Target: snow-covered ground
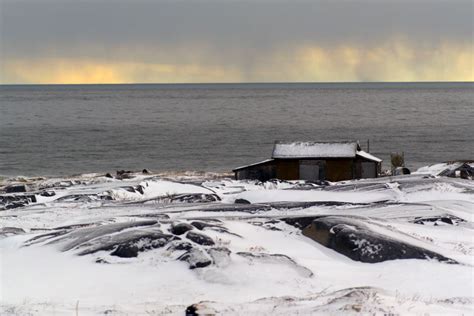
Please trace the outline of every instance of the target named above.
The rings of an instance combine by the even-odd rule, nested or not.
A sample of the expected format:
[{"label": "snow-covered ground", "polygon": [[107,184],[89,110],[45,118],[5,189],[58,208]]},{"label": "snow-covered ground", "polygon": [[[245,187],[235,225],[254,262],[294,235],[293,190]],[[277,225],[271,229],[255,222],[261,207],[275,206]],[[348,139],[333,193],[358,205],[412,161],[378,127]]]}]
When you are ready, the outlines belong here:
[{"label": "snow-covered ground", "polygon": [[163,175],[135,175],[123,180],[92,174],[60,179],[29,178],[4,179],[0,188],[26,183],[27,193],[0,193],[0,284],[0,315],[183,315],[186,309],[190,312],[230,315],[278,315],[301,314],[340,315],[361,314],[471,315],[474,309],[474,181],[434,176],[442,166],[424,168],[412,175],[340,182],[325,186],[299,181],[273,181],[262,183],[251,181],[237,181],[211,174]]}]

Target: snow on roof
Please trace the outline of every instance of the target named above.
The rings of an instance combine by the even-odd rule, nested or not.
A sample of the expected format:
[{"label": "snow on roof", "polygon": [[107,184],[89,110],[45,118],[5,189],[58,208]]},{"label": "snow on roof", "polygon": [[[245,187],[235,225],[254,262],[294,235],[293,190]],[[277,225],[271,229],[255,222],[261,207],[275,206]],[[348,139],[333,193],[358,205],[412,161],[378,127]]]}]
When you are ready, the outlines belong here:
[{"label": "snow on roof", "polygon": [[265,160],[251,164],[246,165],[238,167],[233,169],[233,171],[235,171],[249,167],[258,165],[273,161],[275,159],[267,159]]},{"label": "snow on roof", "polygon": [[357,151],[357,156],[359,156],[372,161],[378,162],[378,163],[383,161],[379,158],[374,156],[371,154],[361,150],[359,151]]},{"label": "snow on roof", "polygon": [[354,158],[356,155],[357,147],[357,143],[353,142],[337,143],[311,142],[291,142],[287,143],[283,142],[276,142],[273,151],[272,158]]}]

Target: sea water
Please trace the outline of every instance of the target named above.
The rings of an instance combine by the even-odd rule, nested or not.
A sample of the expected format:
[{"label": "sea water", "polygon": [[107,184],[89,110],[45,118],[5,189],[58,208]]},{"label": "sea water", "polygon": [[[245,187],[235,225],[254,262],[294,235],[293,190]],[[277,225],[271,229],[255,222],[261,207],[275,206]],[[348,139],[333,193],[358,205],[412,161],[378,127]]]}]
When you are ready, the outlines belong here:
[{"label": "sea water", "polygon": [[474,83],[339,83],[335,84],[307,83],[281,84],[228,84],[64,85],[0,85],[0,176],[64,175],[93,172],[113,172],[118,169],[140,170],[144,168],[159,172],[170,171],[204,171],[227,172],[238,166],[270,158],[274,140],[338,141],[358,140],[364,150],[369,139],[371,153],[384,159],[383,168],[390,168],[390,152],[404,152],[406,164],[411,169],[432,163],[461,159],[474,159]]}]

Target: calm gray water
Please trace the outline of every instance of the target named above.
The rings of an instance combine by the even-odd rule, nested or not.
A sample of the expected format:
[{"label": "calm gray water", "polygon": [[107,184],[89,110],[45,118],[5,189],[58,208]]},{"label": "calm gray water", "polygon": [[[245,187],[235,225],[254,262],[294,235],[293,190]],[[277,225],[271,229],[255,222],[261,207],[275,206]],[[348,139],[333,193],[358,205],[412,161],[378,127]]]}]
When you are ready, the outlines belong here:
[{"label": "calm gray water", "polygon": [[361,84],[251,84],[155,85],[75,85],[53,86],[0,86],[0,175],[53,175],[149,168],[154,171],[228,171],[237,166],[258,161],[270,157],[274,140],[307,140],[322,141],[360,140],[364,148],[368,138],[372,153],[384,159],[384,167],[389,167],[389,153],[395,151],[404,151],[407,164],[411,168],[442,161],[458,159],[474,159],[474,83],[365,83]]}]

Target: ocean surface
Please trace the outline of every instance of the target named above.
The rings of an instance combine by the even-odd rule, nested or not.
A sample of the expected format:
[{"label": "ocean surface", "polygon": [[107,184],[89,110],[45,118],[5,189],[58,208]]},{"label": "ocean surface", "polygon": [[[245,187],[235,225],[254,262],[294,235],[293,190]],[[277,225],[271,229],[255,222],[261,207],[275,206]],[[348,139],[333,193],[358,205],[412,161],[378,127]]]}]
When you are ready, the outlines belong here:
[{"label": "ocean surface", "polygon": [[432,163],[461,159],[474,159],[474,83],[409,83],[281,84],[98,85],[0,85],[0,176],[66,175],[94,172],[114,172],[118,169],[140,170],[144,168],[159,172],[174,171],[205,171],[226,172],[235,167],[269,158],[275,140],[343,141],[348,140],[359,140],[364,150],[369,139],[371,153],[384,159],[383,168],[390,168],[390,152],[404,152],[406,165],[413,169]]}]

